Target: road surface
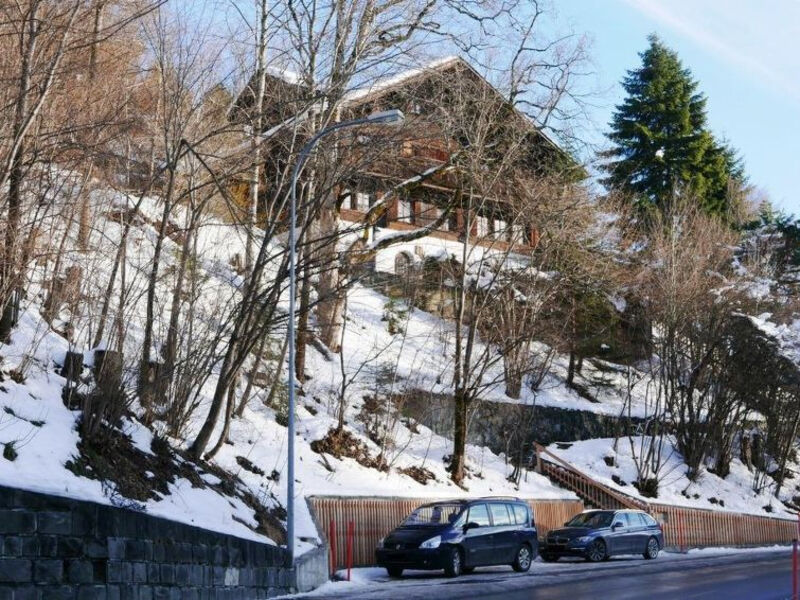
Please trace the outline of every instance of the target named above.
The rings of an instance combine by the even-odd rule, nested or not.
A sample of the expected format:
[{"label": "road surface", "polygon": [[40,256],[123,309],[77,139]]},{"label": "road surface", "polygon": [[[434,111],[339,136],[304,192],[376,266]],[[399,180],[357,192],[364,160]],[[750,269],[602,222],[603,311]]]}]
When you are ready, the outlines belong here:
[{"label": "road surface", "polygon": [[624,600],[644,599],[649,600],[789,600],[791,596],[791,552],[787,550],[753,551],[732,554],[689,556],[661,555],[655,562],[633,557],[621,557],[596,565],[566,560],[555,564],[534,563],[529,574],[517,574],[506,568],[477,569],[475,573],[454,579],[446,579],[438,573],[412,572],[398,581],[384,576],[377,570],[357,570],[368,575],[358,582],[331,583],[310,594],[295,598],[345,598],[355,600],[443,600],[452,599],[511,600],[574,600],[582,598]]}]

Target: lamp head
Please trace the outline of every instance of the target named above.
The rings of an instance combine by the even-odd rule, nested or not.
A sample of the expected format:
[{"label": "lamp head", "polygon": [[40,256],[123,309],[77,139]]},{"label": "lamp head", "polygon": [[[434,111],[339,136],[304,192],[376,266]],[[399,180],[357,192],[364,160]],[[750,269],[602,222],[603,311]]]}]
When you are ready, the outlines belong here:
[{"label": "lamp head", "polygon": [[374,113],[366,117],[366,122],[373,124],[389,125],[400,126],[405,120],[405,116],[403,112],[397,109],[391,109],[384,111]]}]

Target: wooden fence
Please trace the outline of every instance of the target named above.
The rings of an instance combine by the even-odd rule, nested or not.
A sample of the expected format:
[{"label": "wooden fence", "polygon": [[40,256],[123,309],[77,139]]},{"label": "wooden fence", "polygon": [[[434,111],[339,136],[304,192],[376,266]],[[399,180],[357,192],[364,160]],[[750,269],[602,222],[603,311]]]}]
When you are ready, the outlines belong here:
[{"label": "wooden fence", "polygon": [[776,518],[725,511],[698,509],[649,502],[648,512],[662,524],[666,547],[685,549],[689,548],[723,546],[753,546],[777,544],[787,544],[798,537],[798,521],[790,518]]},{"label": "wooden fence", "polygon": [[[333,570],[346,567],[346,542],[347,526],[350,521],[354,521],[353,552],[353,566],[365,566],[374,564],[374,552],[378,541],[401,523],[411,512],[422,504],[442,500],[438,498],[347,497],[314,496],[307,499],[314,514],[319,528],[327,540],[329,536],[332,521],[335,525],[335,544],[331,545],[331,561]],[[561,526],[574,515],[582,511],[584,507],[583,502],[576,500],[536,500],[528,499],[527,501],[533,510],[535,522],[540,538],[550,530]],[[335,545],[335,558],[333,549]]]},{"label": "wooden fence", "polygon": [[645,501],[635,498],[597,482],[539,444],[535,444],[537,455],[537,470],[575,493],[590,505],[600,508],[613,510],[625,508],[638,509],[648,512],[662,524],[666,547],[679,549],[716,546],[752,546],[789,543],[798,536],[798,521],[792,518],[780,518],[743,514],[729,511],[691,508]]}]

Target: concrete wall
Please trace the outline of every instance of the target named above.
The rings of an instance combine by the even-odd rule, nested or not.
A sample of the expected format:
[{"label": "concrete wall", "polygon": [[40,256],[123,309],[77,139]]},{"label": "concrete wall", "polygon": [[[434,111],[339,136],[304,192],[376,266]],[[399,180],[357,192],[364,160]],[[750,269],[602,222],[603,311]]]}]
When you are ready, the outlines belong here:
[{"label": "concrete wall", "polygon": [[156,600],[246,599],[267,598],[295,591],[307,591],[327,580],[328,566],[327,548],[320,548],[298,558],[295,568],[288,568],[285,549],[159,518],[137,511],[4,487],[0,487],[0,600],[84,600]]}]

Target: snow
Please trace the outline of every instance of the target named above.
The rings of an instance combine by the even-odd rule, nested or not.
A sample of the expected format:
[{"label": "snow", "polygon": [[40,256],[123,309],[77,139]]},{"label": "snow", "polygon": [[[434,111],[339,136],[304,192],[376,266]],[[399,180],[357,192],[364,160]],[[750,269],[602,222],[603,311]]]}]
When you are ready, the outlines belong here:
[{"label": "snow", "polygon": [[[753,490],[753,474],[737,457],[732,460],[729,475],[723,479],[703,468],[696,481],[690,481],[686,475],[687,468],[682,457],[669,439],[665,441],[661,454],[663,462],[657,499],[642,496],[632,483],[637,479],[637,470],[633,456],[641,456],[641,448],[647,448],[648,440],[643,437],[620,437],[615,451],[613,438],[604,438],[575,442],[565,449],[557,444],[549,445],[548,450],[599,482],[613,489],[642,500],[658,503],[716,510],[724,510],[766,516],[795,516],[773,494],[772,490],[766,489],[758,493]],[[606,456],[615,458],[615,466],[608,466],[604,460]],[[618,485],[611,476],[617,477],[627,485]],[[771,506],[772,512],[765,510],[764,506]],[[711,502],[712,497],[718,502]],[[631,445],[633,439],[633,451]]]},{"label": "snow", "polygon": [[460,60],[458,56],[445,56],[445,57],[434,60],[415,68],[405,70],[393,76],[381,78],[379,78],[369,85],[351,91],[346,94],[343,99],[345,104],[357,102],[365,97],[382,91],[398,85],[427,71],[433,70],[447,66]]},{"label": "snow", "polygon": [[[297,404],[296,549],[300,554],[320,542],[304,498],[311,495],[341,495],[431,497],[459,497],[477,495],[512,495],[539,499],[576,498],[537,473],[526,473],[518,487],[506,479],[513,469],[504,456],[471,444],[466,450],[470,475],[460,488],[451,482],[443,459],[452,452],[452,442],[419,424],[411,424],[391,411],[383,420],[390,442],[382,448],[372,440],[360,413],[367,396],[387,397],[413,390],[445,394],[452,393],[453,323],[404,305],[398,320],[404,333],[390,333],[384,317],[391,300],[377,291],[358,284],[349,293],[342,355],[331,360],[310,346],[306,362],[309,375]],[[60,397],[65,381],[57,371],[67,351],[84,351],[85,364],[92,365],[94,333],[82,314],[56,317],[54,327],[63,328],[68,319],[75,330],[71,343],[47,325],[40,312],[52,263],[34,267],[20,323],[8,345],[0,346],[2,373],[23,370],[26,379],[19,384],[7,377],[0,385],[0,443],[13,443],[19,457],[12,461],[0,458],[0,484],[107,503],[119,500],[109,486],[74,474],[63,466],[78,453],[77,411],[67,410]],[[569,357],[556,354],[550,373],[536,392],[525,385],[519,401],[504,394],[501,362],[487,372],[484,381],[499,382],[486,388],[481,399],[488,402],[518,402],[618,416],[629,409],[633,417],[647,414],[643,391],[648,379],[635,369],[589,359],[575,379],[598,400],[593,403],[564,384]],[[277,423],[274,410],[262,404],[268,390],[257,387],[242,417],[232,420],[229,444],[223,444],[213,462],[240,478],[249,491],[271,508],[286,495],[286,428]],[[242,279],[231,267],[235,255],[244,256],[245,233],[209,215],[199,227],[195,333],[210,338],[238,300]],[[252,509],[211,489],[193,488],[188,480],[177,480],[164,498],[143,503],[142,509],[155,515],[251,539],[270,541],[250,528],[255,526]],[[133,387],[145,321],[144,298],[161,206],[157,198],[143,198],[138,209],[144,222],[131,227],[126,264],[129,311],[125,313],[125,378]],[[61,265],[79,265],[86,275],[82,291],[85,298],[102,298],[123,228],[102,211],[134,207],[140,199],[98,187],[91,195],[94,205],[101,208],[87,253],[78,252],[73,238],[64,250]],[[757,512],[770,498],[748,496],[747,470],[734,460],[731,477],[723,481],[706,472],[690,491],[702,497],[691,505],[705,506],[710,495],[724,500],[727,509]],[[343,387],[346,401],[345,426],[375,459],[380,453],[389,465],[387,473],[366,467],[351,459],[317,454],[310,447],[336,425],[336,410]],[[376,268],[392,273],[397,252],[439,260],[461,256],[461,243],[431,237],[379,251]],[[564,456],[614,487],[602,458],[611,440],[595,440],[576,444]],[[215,366],[199,392],[199,407],[180,436],[167,438],[176,448],[186,448],[203,423],[217,377]],[[157,287],[154,353],[166,329],[170,308],[169,278],[164,278]],[[165,435],[163,423],[148,429],[134,419],[125,419],[124,430],[136,448],[149,453],[154,432]],[[686,486],[678,461],[659,501],[689,503],[679,492]],[[163,274],[174,268],[180,246],[169,238],[163,249]],[[428,469],[435,479],[423,484],[399,471],[412,466]],[[56,215],[42,227],[55,240],[63,234],[63,220]],[[622,449],[619,474],[626,482],[633,480]],[[470,260],[492,259],[492,250],[474,248]],[[174,224],[183,225],[188,217],[180,206],[171,217]],[[255,474],[240,465],[243,456],[265,473]],[[114,339],[103,339],[99,347],[114,347]],[[273,342],[280,346],[284,332],[276,332]],[[544,344],[534,344],[534,352],[548,352]],[[626,391],[629,378],[633,383],[629,405]],[[284,251],[277,245],[269,250],[277,257]],[[216,476],[203,474],[205,481],[217,484]],[[391,235],[391,230],[378,230],[377,236]],[[91,315],[95,305],[80,309]],[[219,438],[221,423],[210,439]],[[636,493],[630,484],[622,492]],[[119,280],[112,294],[119,297]]]},{"label": "snow", "polygon": [[[314,376],[306,385],[297,412],[297,551],[301,553],[320,541],[303,496],[318,494],[453,497],[474,494],[511,494],[539,498],[574,498],[573,494],[530,472],[518,488],[506,480],[512,469],[505,459],[477,446],[468,447],[468,463],[475,476],[466,481],[464,490],[451,483],[442,458],[452,452],[452,443],[420,425],[413,432],[400,421],[393,423],[394,443],[386,449],[390,470],[385,473],[362,466],[352,459],[318,455],[309,446],[335,426],[335,407],[342,381],[341,367],[309,347],[308,370]],[[13,461],[0,459],[0,484],[106,503],[119,502],[118,494],[107,484],[77,476],[64,466],[77,455],[79,412],[67,410],[60,397],[65,381],[57,372],[67,350],[83,350],[87,366],[93,362],[92,332],[80,315],[58,316],[53,323],[57,329],[69,318],[75,330],[72,343],[53,330],[39,314],[51,265],[35,266],[19,325],[10,343],[0,348],[4,374],[20,368],[26,375],[23,384],[6,379],[0,386],[0,406],[9,410],[0,414],[0,443],[14,442],[19,456]],[[375,458],[381,450],[367,435],[357,417],[365,395],[374,391],[375,370],[392,363],[398,366],[397,384],[446,390],[448,383],[436,384],[448,367],[448,323],[418,310],[410,311],[406,337],[389,335],[382,318],[388,298],[357,285],[349,301],[344,360],[348,407],[346,418],[348,428]],[[224,443],[214,462],[240,478],[253,494],[271,507],[277,498],[285,498],[286,428],[277,423],[274,411],[261,403],[267,391],[256,388],[250,405],[231,427],[231,445]],[[125,379],[134,387],[136,357],[140,355],[145,317],[144,298],[161,207],[156,197],[140,199],[100,188],[92,193],[92,202],[106,210],[137,207],[141,218],[130,229],[126,266],[129,297],[135,299],[125,318]],[[214,332],[236,301],[243,279],[229,266],[236,253],[243,257],[245,237],[230,225],[210,217],[200,225],[197,243],[200,252],[196,333]],[[269,540],[250,529],[256,524],[250,507],[210,489],[194,489],[187,480],[177,480],[162,499],[143,502],[141,509],[155,515],[251,539]],[[89,253],[78,252],[73,238],[62,256],[62,265],[79,265],[88,276],[82,284],[85,297],[102,298],[122,231],[120,224],[101,213],[95,224]],[[200,406],[179,438],[167,438],[175,447],[184,448],[192,441],[203,421],[217,375],[212,371],[199,396]],[[158,422],[151,431],[134,419],[126,419],[123,428],[135,447],[149,454],[154,431],[166,434]],[[155,331],[162,336],[169,316],[169,280],[158,282]],[[174,268],[179,248],[175,240],[165,240],[162,273]],[[425,467],[436,479],[424,485],[398,471],[411,466]],[[241,467],[236,457],[245,457],[266,473],[260,476]],[[52,237],[62,235],[62,221],[55,216],[48,224]],[[179,225],[186,222],[187,216],[179,206],[170,220]],[[204,473],[204,480],[215,484],[216,477]],[[99,347],[113,346],[115,342],[103,339]],[[283,250],[277,246],[272,250],[277,257]],[[113,295],[119,294],[119,278]]]}]

